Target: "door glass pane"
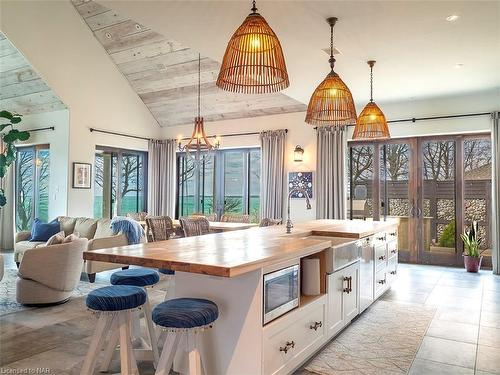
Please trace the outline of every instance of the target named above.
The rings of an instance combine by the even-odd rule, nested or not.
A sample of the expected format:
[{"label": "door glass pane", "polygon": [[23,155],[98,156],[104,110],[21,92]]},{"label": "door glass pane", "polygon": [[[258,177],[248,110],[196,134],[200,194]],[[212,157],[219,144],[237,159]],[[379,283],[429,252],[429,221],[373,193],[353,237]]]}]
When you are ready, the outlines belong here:
[{"label": "door glass pane", "polygon": [[200,206],[200,212],[207,214],[211,214],[214,210],[214,170],[214,156],[205,158],[201,166],[200,175],[201,186],[200,187],[200,195],[201,199]]},{"label": "door glass pane", "polygon": [[140,202],[140,189],[139,185],[140,177],[140,171],[142,168],[142,158],[137,155],[123,154],[122,157],[121,169],[120,204],[120,215],[124,216],[128,213],[139,212],[142,205]]},{"label": "door glass pane", "polygon": [[95,156],[94,165],[95,165],[94,170],[94,201],[93,212],[94,218],[102,218],[106,216],[103,213],[103,192],[104,192],[103,188],[104,176],[103,172],[104,164],[104,156],[98,152]]},{"label": "door glass pane", "polygon": [[491,198],[492,160],[491,143],[490,139],[469,139],[464,141],[464,226],[469,229],[473,221],[477,221],[479,229],[480,248],[484,250],[483,255],[491,256],[491,235],[490,231],[491,219]]},{"label": "door glass pane", "polygon": [[251,222],[259,223],[260,219],[260,183],[261,155],[260,150],[251,150],[250,153],[250,163],[249,167],[250,171],[249,192],[249,211]]},{"label": "door glass pane", "polygon": [[412,205],[409,199],[409,176],[410,148],[409,144],[403,143],[399,144],[388,144],[381,148],[380,163],[381,167],[380,182],[380,196],[383,203],[383,207],[381,207],[381,216],[393,218],[397,218],[399,223],[398,232],[398,246],[399,250],[409,250],[409,215]]},{"label": "door glass pane", "polygon": [[456,236],[455,223],[455,141],[429,141],[422,144],[423,169],[423,191],[422,208],[423,212],[422,223],[423,244],[425,252],[438,253],[455,253]]},{"label": "door glass pane", "polygon": [[240,151],[232,151],[230,152],[226,152],[224,156],[224,165],[225,169],[224,180],[224,213],[244,213],[243,196],[243,191],[245,178],[244,163],[244,153]]},{"label": "door glass pane", "polygon": [[49,212],[48,208],[49,202],[49,183],[50,161],[50,151],[47,149],[41,149],[37,151],[37,157],[35,161],[36,171],[36,185],[37,185],[35,190],[37,195],[35,199],[36,203],[36,215],[41,221],[45,222],[49,222]]},{"label": "door glass pane", "polygon": [[373,168],[374,154],[374,145],[364,145],[362,146],[355,146],[351,147],[350,158],[350,176],[349,180],[350,196],[351,201],[348,205],[348,216],[352,219],[360,219],[365,220],[373,217],[373,197],[372,193],[373,189],[374,167]]},{"label": "door glass pane", "polygon": [[33,148],[19,148],[17,152],[16,169],[16,194],[17,198],[16,207],[16,225],[18,230],[30,230],[34,214],[35,204],[34,200],[35,196],[34,175],[35,177],[35,152]]}]

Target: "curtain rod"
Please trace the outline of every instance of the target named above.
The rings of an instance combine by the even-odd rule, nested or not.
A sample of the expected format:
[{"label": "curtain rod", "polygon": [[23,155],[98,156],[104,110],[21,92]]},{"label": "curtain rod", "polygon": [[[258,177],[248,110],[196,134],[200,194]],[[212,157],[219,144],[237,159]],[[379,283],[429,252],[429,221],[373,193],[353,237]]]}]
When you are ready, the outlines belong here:
[{"label": "curtain rod", "polygon": [[[138,136],[115,132],[104,130],[93,128],[89,128],[90,132],[98,132],[113,135],[121,136],[131,138],[144,140],[148,141],[152,139],[150,138],[142,137]],[[241,133],[235,133],[216,135],[211,135],[207,136],[208,138],[221,137],[231,137],[240,136],[257,135],[261,133],[259,132],[245,132]],[[183,138],[180,140],[188,140],[191,138]],[[284,129],[287,134],[288,130],[289,129]]]},{"label": "curtain rod", "polygon": [[39,128],[26,130],[26,131],[31,132],[35,132],[49,130],[55,130],[55,127],[54,126],[50,126],[50,127]]}]

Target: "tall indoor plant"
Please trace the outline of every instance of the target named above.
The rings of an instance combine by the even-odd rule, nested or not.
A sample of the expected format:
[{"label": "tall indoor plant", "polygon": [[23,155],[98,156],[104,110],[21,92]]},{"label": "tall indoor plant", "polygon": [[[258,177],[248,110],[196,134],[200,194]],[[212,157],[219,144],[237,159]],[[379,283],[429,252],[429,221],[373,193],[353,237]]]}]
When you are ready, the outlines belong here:
[{"label": "tall indoor plant", "polygon": [[470,230],[465,229],[463,234],[460,235],[464,244],[464,264],[467,272],[478,272],[480,268],[482,260],[481,252],[479,249],[481,241],[479,238],[477,221],[473,221]]},{"label": "tall indoor plant", "polygon": [[[18,141],[26,141],[30,136],[29,132],[25,131],[21,131],[15,128],[21,121],[21,115],[4,110],[0,110],[0,139],[4,142],[0,150],[0,183],[7,173],[8,169],[16,159],[16,150],[15,143]],[[0,185],[0,208],[4,206],[7,202],[6,196],[1,184]]]}]

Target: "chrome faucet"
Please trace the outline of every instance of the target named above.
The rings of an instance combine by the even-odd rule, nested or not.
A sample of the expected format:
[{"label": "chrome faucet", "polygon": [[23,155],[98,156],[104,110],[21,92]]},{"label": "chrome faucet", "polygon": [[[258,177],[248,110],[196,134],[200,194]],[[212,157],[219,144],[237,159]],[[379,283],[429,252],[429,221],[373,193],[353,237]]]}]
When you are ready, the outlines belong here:
[{"label": "chrome faucet", "polygon": [[308,195],[307,191],[301,188],[294,188],[289,191],[287,205],[287,212],[286,229],[286,233],[289,234],[291,233],[291,229],[294,227],[290,218],[290,211],[291,197],[292,193],[297,192],[299,192],[303,194],[306,200],[306,209],[311,209],[310,199]]}]

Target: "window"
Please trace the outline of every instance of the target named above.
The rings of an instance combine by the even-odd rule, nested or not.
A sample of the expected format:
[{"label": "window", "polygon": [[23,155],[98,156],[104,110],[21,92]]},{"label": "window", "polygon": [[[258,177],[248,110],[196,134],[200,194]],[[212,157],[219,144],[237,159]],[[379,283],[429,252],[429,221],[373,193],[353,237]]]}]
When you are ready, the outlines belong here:
[{"label": "window", "polygon": [[17,147],[16,174],[16,226],[18,230],[30,230],[34,218],[39,218],[42,222],[47,222],[49,218],[48,207],[50,167],[50,154],[49,145],[39,145],[28,147]]},{"label": "window", "polygon": [[256,148],[249,149],[232,149],[216,151],[213,156],[202,162],[197,169],[191,157],[183,153],[179,153],[177,157],[177,178],[178,182],[176,212],[177,217],[189,215],[195,213],[217,213],[218,217],[225,213],[236,214],[250,214],[252,222],[258,222],[260,214],[260,149]]},{"label": "window", "polygon": [[147,153],[139,151],[123,150],[104,147],[98,147],[95,156],[94,191],[94,218],[110,218],[117,215],[125,216],[128,213],[146,211],[147,191]]}]

